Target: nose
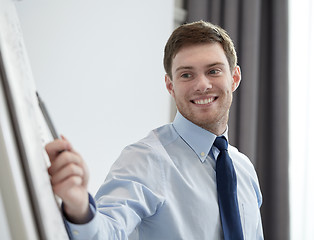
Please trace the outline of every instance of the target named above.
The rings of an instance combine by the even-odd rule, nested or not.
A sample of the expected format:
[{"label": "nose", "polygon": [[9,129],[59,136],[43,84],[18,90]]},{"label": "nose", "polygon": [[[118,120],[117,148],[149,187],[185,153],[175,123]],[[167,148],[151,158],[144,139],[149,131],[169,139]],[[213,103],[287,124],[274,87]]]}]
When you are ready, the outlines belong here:
[{"label": "nose", "polygon": [[205,92],[212,88],[213,87],[212,84],[211,80],[208,76],[201,74],[203,75],[201,75],[197,78],[196,85],[196,90],[200,92]]}]

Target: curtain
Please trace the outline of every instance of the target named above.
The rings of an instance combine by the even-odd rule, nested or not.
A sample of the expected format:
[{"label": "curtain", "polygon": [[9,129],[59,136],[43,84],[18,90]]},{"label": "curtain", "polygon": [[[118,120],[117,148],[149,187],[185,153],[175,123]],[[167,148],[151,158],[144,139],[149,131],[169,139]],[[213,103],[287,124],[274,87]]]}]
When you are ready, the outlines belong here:
[{"label": "curtain", "polygon": [[230,142],[249,157],[255,166],[258,175],[263,196],[263,204],[261,210],[265,240],[289,240],[289,179],[288,172],[289,162],[288,83],[288,0],[187,0],[188,22],[203,20],[217,24],[226,29],[235,44],[238,55],[238,62],[242,71],[242,81],[239,88],[234,94],[233,104],[230,111],[229,128]]}]

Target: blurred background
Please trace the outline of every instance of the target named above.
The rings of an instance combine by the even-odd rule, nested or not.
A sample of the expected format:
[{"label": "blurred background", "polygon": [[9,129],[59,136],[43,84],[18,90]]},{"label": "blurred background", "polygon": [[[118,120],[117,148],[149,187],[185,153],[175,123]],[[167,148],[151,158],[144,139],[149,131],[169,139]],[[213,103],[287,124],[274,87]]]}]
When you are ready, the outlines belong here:
[{"label": "blurred background", "polygon": [[119,0],[113,1],[101,0],[53,0],[25,0],[15,2],[19,16],[25,43],[37,88],[47,106],[58,131],[66,136],[87,162],[91,174],[89,188],[91,194],[95,194],[108,172],[112,164],[125,146],[142,138],[152,129],[171,121],[175,113],[175,107],[164,85],[164,72],[162,63],[164,46],[173,29],[180,24],[202,19],[218,24],[227,30],[235,43],[242,72],[242,84],[235,94],[229,123],[231,144],[250,157],[257,170],[263,195],[262,215],[265,239],[284,240],[314,240],[314,230],[311,217],[314,213],[313,171],[314,167],[312,150],[314,131],[314,97],[312,93],[314,89],[313,73],[314,63],[314,4],[312,0],[146,0]]}]

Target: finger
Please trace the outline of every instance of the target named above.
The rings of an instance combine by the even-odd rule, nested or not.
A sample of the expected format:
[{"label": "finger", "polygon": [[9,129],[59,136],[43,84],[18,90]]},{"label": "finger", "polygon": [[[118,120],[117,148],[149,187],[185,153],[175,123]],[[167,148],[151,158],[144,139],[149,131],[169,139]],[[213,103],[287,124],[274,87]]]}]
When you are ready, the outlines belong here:
[{"label": "finger", "polygon": [[74,190],[82,188],[81,186],[82,182],[82,178],[77,176],[72,176],[57,184],[52,185],[53,190],[55,194],[65,201],[69,201],[71,197],[71,191],[76,191]]},{"label": "finger", "polygon": [[62,134],[60,134],[61,139],[66,140],[64,141],[68,141],[66,137]]},{"label": "finger", "polygon": [[59,171],[55,173],[55,174],[51,176],[51,184],[54,185],[58,184],[62,182],[71,177],[73,177],[75,176],[83,178],[84,177],[84,173],[83,169],[79,166],[75,164],[72,163],[67,165]]},{"label": "finger", "polygon": [[81,165],[84,172],[83,183],[83,185],[87,188],[89,177],[88,167],[87,166],[85,162],[83,161]]},{"label": "finger", "polygon": [[77,154],[69,151],[64,151],[58,155],[52,162],[51,160],[51,165],[48,169],[48,173],[51,175],[53,175],[57,172],[59,171],[67,165],[71,164],[75,164],[82,167],[81,165],[83,160],[81,159],[80,155]]},{"label": "finger", "polygon": [[75,151],[75,150],[72,146],[68,140],[64,135],[60,135],[61,139],[69,143],[69,149],[66,150],[69,151],[70,151],[78,155],[79,155],[79,153]]},{"label": "finger", "polygon": [[72,147],[69,140],[63,135],[61,134],[60,136],[62,140],[63,140],[69,143],[70,147],[70,149],[68,150],[72,150]]},{"label": "finger", "polygon": [[57,139],[52,142],[48,143],[45,147],[47,153],[50,159],[51,160],[55,159],[59,154],[59,153],[65,151],[70,150],[72,149],[71,145],[68,141],[61,139]]}]

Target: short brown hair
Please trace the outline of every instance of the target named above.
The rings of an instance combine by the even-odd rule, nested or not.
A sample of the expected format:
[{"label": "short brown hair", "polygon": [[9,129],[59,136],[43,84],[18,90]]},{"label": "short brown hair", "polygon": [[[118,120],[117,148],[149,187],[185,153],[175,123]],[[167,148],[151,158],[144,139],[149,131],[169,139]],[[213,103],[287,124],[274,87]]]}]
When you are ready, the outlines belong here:
[{"label": "short brown hair", "polygon": [[164,50],[164,67],[166,72],[172,80],[172,75],[171,71],[172,65],[172,61],[181,48],[188,45],[193,45],[207,43],[213,43],[217,42],[221,44],[223,48],[228,61],[230,68],[231,72],[237,64],[237,57],[234,45],[231,39],[225,30],[218,26],[208,22],[202,21],[198,21],[196,22],[190,23],[182,25],[176,29],[174,31],[168,40]]}]

